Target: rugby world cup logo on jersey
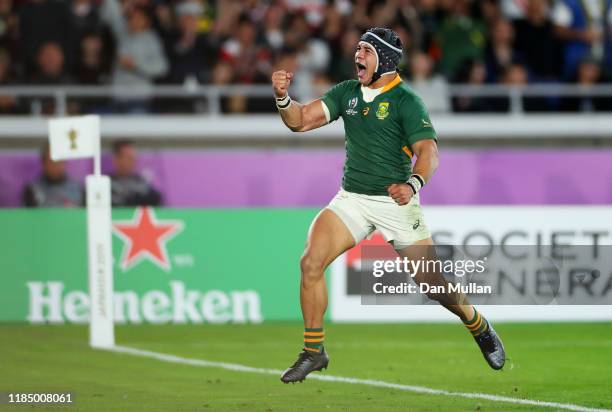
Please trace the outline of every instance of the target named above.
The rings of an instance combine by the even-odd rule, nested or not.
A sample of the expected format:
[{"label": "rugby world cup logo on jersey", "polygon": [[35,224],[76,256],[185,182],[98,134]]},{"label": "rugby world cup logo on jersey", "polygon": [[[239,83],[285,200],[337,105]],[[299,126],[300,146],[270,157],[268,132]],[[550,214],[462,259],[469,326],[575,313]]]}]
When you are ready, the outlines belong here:
[{"label": "rugby world cup logo on jersey", "polygon": [[380,120],[384,120],[389,114],[389,102],[383,102],[379,103],[378,108],[376,112],[376,117]]},{"label": "rugby world cup logo on jersey", "polygon": [[120,268],[125,272],[145,260],[147,260],[168,273],[171,268],[171,261],[168,254],[167,247],[168,242],[184,229],[184,222],[179,220],[158,220],[153,209],[148,207],[142,207],[135,210],[132,220],[124,221],[117,221],[113,223],[113,233],[123,241],[123,248],[119,264]]},{"label": "rugby world cup logo on jersey", "polygon": [[358,103],[358,99],[357,97],[353,97],[353,98],[349,100],[346,111],[347,116],[348,115],[355,115],[359,112],[356,109]]}]

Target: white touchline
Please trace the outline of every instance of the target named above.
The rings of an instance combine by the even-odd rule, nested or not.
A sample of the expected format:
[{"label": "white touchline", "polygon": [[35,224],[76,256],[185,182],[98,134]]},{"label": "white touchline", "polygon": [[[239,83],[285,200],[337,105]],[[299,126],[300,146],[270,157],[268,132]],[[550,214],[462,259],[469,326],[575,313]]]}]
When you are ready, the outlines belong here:
[{"label": "white touchline", "polygon": [[[425,394],[475,399],[481,399],[496,402],[502,402],[583,412],[612,412],[612,410],[591,408],[573,404],[553,402],[516,398],[480,393],[456,392],[419,386],[399,384],[376,380],[361,379],[321,374],[310,374],[307,379],[345,383],[392,389]],[[150,358],[167,362],[203,367],[217,368],[241,372],[279,375],[284,371],[273,369],[257,368],[244,365],[188,358],[123,346],[116,346],[105,350]]]}]

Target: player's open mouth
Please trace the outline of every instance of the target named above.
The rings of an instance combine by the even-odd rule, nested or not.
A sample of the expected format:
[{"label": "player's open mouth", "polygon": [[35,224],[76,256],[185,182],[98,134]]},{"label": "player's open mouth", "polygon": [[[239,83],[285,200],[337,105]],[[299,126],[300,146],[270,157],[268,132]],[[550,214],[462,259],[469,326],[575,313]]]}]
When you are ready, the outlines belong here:
[{"label": "player's open mouth", "polygon": [[366,74],[366,66],[360,63],[356,62],[357,74],[360,79],[364,78]]}]

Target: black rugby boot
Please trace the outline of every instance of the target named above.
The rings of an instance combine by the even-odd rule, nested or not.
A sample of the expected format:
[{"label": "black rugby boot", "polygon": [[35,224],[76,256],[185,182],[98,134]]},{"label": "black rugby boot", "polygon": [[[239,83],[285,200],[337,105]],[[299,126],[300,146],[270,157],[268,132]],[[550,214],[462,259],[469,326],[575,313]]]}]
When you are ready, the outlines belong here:
[{"label": "black rugby boot", "polygon": [[505,363],[506,358],[503,343],[489,322],[488,325],[487,330],[479,335],[474,337],[485,359],[491,368],[498,370],[502,369]]},{"label": "black rugby boot", "polygon": [[297,361],[281,375],[281,382],[288,383],[302,382],[308,374],[314,371],[320,371],[327,368],[329,361],[329,357],[323,347],[321,352],[316,352],[307,350],[303,350],[299,355]]}]

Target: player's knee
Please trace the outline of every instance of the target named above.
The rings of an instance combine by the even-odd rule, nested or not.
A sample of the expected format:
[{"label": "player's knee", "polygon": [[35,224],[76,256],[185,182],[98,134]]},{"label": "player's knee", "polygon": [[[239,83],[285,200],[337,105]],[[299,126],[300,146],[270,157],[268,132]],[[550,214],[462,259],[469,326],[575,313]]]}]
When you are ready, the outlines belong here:
[{"label": "player's knee", "polygon": [[457,299],[456,295],[455,295],[451,293],[441,293],[429,292],[425,294],[430,300],[438,302],[439,304],[447,306],[448,305],[458,305],[459,303]]},{"label": "player's knee", "polygon": [[443,299],[443,294],[439,293],[431,292],[427,292],[426,295],[430,300],[435,301],[439,303],[442,303]]},{"label": "player's knee", "polygon": [[317,281],[323,276],[324,268],[324,260],[309,253],[305,253],[302,257],[300,261],[300,265],[303,281]]}]

